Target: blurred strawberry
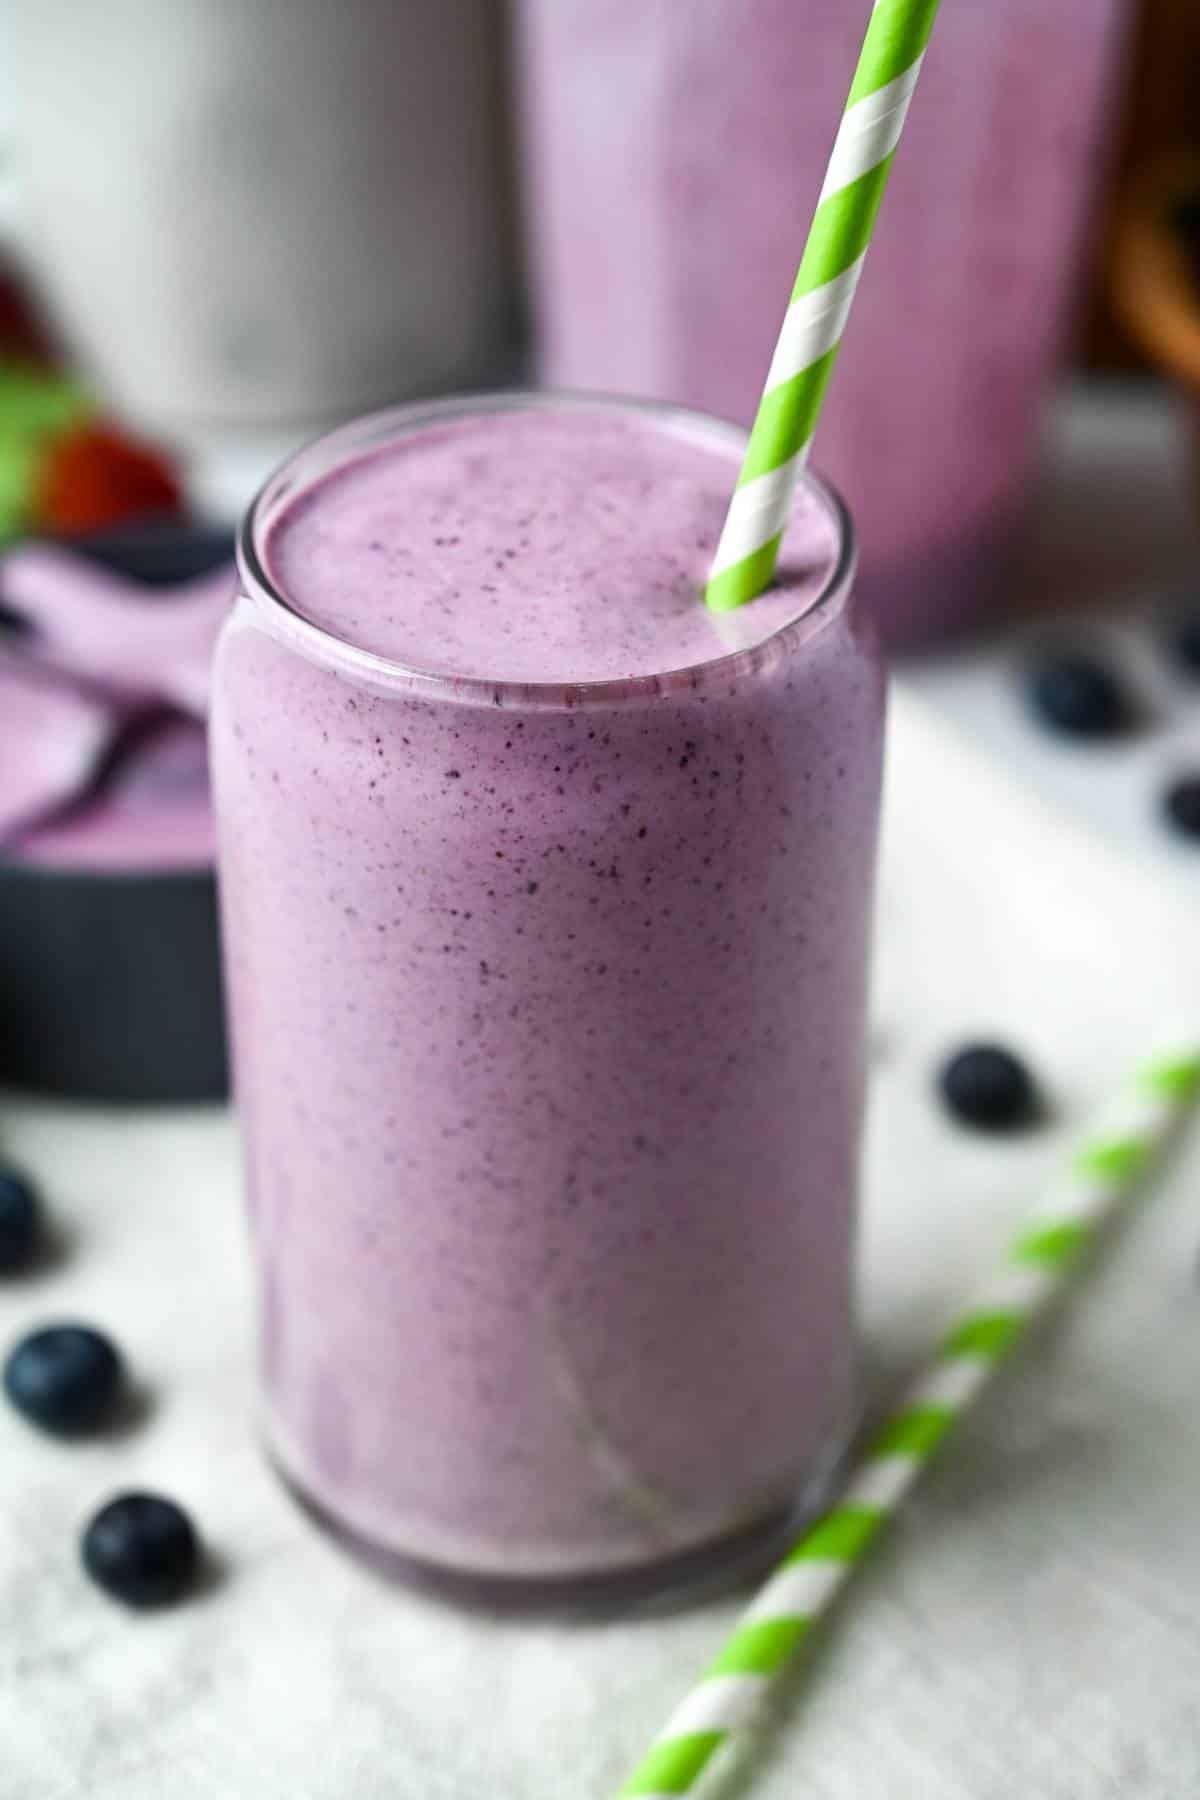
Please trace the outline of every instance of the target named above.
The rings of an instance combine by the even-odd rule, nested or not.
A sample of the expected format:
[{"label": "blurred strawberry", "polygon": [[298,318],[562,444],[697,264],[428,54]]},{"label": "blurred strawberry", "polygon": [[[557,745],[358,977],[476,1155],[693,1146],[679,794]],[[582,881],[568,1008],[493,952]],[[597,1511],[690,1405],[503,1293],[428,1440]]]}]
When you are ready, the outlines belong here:
[{"label": "blurred strawberry", "polygon": [[81,533],[141,515],[176,512],[181,509],[182,493],[169,464],[160,456],[107,424],[86,421],[46,444],[35,478],[31,521],[35,530],[66,535]]},{"label": "blurred strawberry", "polygon": [[30,527],[39,467],[45,446],[57,435],[80,427],[94,413],[94,403],[78,379],[31,361],[28,357],[9,357],[0,352],[0,541],[17,534]]}]

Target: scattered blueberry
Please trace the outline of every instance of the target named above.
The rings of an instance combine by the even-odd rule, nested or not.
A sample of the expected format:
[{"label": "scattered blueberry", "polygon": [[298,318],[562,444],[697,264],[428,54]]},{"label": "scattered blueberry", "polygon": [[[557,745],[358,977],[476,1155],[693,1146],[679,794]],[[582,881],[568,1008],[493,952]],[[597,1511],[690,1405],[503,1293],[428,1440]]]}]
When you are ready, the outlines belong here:
[{"label": "scattered blueberry", "polygon": [[28,1180],[13,1170],[0,1170],[0,1272],[11,1272],[27,1264],[35,1251],[39,1235],[39,1208],[35,1192]]},{"label": "scattered blueberry", "polygon": [[1200,775],[1190,775],[1176,780],[1168,788],[1163,797],[1163,807],[1169,821],[1178,832],[1190,838],[1200,840]]},{"label": "scattered blueberry", "polygon": [[47,1431],[64,1435],[86,1432],[99,1424],[113,1407],[122,1379],[122,1362],[110,1339],[88,1326],[69,1324],[42,1328],[21,1340],[10,1354],[4,1368],[4,1385],[10,1401],[28,1420]]},{"label": "scattered blueberry", "polygon": [[1200,679],[1200,608],[1186,614],[1176,621],[1171,638],[1171,647],[1176,660],[1193,678]]},{"label": "scattered blueberry", "polygon": [[29,622],[26,616],[0,600],[0,639],[25,636],[29,630]]},{"label": "scattered blueberry", "polygon": [[963,1048],[950,1057],[941,1070],[939,1081],[941,1092],[951,1112],[962,1121],[982,1129],[1002,1131],[1017,1128],[1030,1122],[1038,1111],[1036,1090],[1028,1069],[1013,1053],[997,1045],[981,1044]]},{"label": "scattered blueberry", "polygon": [[1198,279],[1200,279],[1200,194],[1181,194],[1173,200],[1169,209],[1169,221],[1173,229],[1183,241],[1184,248],[1191,259]]},{"label": "scattered blueberry", "polygon": [[151,1607],[170,1603],[180,1598],[193,1582],[198,1560],[198,1546],[195,1531],[186,1513],[174,1501],[152,1494],[133,1492],[120,1495],[101,1508],[86,1526],[81,1545],[82,1561],[87,1572],[106,1593],[132,1607]]},{"label": "scattered blueberry", "polygon": [[1129,702],[1118,680],[1104,664],[1087,656],[1063,656],[1045,663],[1034,671],[1030,682],[1029,699],[1034,712],[1045,725],[1062,734],[1080,738],[1100,738],[1118,734],[1129,725],[1131,718]]}]

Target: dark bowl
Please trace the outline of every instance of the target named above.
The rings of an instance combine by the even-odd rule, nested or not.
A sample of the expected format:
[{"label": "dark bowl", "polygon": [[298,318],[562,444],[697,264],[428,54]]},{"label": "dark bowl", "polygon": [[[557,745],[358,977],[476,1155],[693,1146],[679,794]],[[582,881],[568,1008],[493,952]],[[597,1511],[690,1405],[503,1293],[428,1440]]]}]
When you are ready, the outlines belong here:
[{"label": "dark bowl", "polygon": [[[228,1091],[214,871],[211,865],[160,870],[51,867],[0,860],[0,1083],[59,1095],[101,1101],[175,1103],[219,1099]],[[206,572],[232,557],[232,533],[205,524],[153,521],[69,540],[69,547],[152,587],[166,586]]]}]

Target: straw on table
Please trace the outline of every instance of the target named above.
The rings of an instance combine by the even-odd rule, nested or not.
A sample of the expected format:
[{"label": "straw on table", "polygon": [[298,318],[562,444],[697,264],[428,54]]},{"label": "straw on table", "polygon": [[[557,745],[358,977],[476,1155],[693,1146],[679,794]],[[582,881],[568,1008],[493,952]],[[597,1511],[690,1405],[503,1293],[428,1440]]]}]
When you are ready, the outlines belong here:
[{"label": "straw on table", "polygon": [[706,589],[706,602],[713,611],[728,611],[753,598],[770,584],[797,477],[806,461],[826,388],[836,359],[894,157],[938,9],[939,0],[876,0],[787,312]]},{"label": "straw on table", "polygon": [[1034,1315],[1058,1294],[1108,1216],[1146,1178],[1182,1118],[1200,1097],[1200,1044],[1155,1055],[1137,1068],[1126,1088],[1090,1132],[1036,1214],[1016,1238],[1000,1270],[951,1328],[926,1371],[870,1444],[840,1501],[799,1538],[742,1618],[721,1652],[620,1791],[621,1800],[660,1800],[690,1792],[720,1747],[751,1719],[764,1695],[831,1604],[958,1419],[1020,1340]]}]

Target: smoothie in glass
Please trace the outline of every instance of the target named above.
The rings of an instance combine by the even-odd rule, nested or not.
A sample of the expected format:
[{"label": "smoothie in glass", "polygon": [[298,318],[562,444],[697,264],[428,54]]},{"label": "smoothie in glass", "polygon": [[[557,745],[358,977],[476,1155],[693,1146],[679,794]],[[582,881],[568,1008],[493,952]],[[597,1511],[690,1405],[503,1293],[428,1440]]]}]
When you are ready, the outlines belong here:
[{"label": "smoothie in glass", "polygon": [[848,523],[838,501],[814,479],[801,484],[775,591],[718,622],[700,597],[743,447],[739,432],[693,415],[614,402],[512,396],[381,415],[330,437],[285,466],[256,503],[243,536],[243,592],[219,648],[213,739],[228,977],[259,1291],[267,1438],[289,1481],[339,1529],[371,1548],[476,1577],[569,1581],[655,1567],[778,1520],[821,1483],[852,1421],[854,1359],[851,1284],[868,932],[880,770],[883,697],[879,659],[854,602]]},{"label": "smoothie in glass", "polygon": [[[1062,342],[1102,155],[1126,0],[958,0],[940,12],[818,434],[816,461],[846,493],[861,531],[861,587],[889,641],[905,645],[978,620],[1002,596],[1043,396]],[[760,394],[870,9],[830,0],[519,0],[526,209],[542,373],[551,383],[652,395],[749,423]]]}]

